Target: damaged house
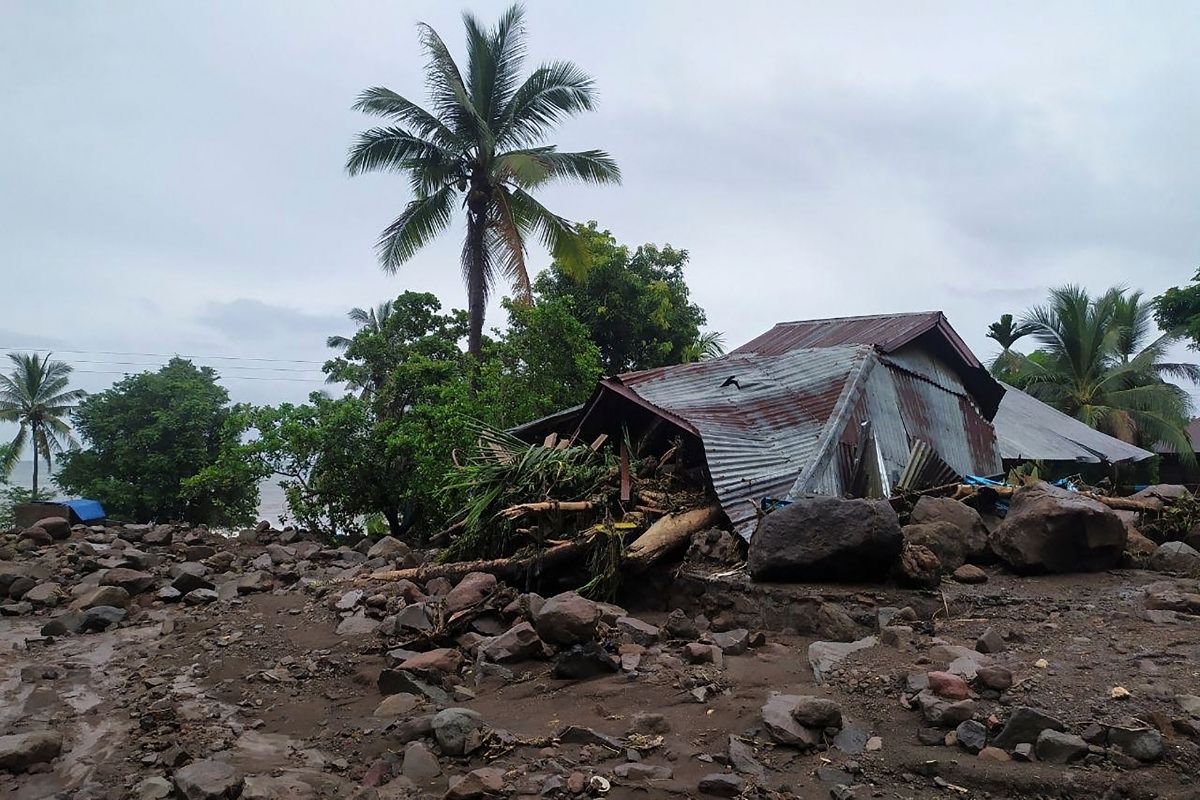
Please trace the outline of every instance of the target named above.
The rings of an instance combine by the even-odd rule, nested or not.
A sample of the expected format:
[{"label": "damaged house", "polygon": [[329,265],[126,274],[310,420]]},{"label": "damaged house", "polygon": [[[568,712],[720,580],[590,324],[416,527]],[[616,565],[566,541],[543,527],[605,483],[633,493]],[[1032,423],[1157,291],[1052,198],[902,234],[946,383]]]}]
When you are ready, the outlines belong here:
[{"label": "damaged house", "polygon": [[528,440],[553,431],[589,440],[601,434],[632,443],[637,454],[657,453],[676,446],[712,487],[731,523],[746,537],[752,533],[762,500],[808,493],[839,496],[888,497],[898,492],[948,484],[965,474],[995,475],[1002,471],[1000,450],[991,423],[1004,392],[939,312],[783,323],[722,358],[604,378],[587,404],[517,429]]},{"label": "damaged house", "polygon": [[699,482],[711,487],[734,528],[746,538],[752,534],[763,505],[805,494],[878,498],[955,483],[965,475],[998,476],[1015,463],[1032,460],[1060,463],[1127,463],[1153,455],[1091,429],[1030,396],[996,382],[940,311],[784,322],[719,359],[634,372],[602,379],[588,403],[524,425],[513,432],[531,442],[552,433],[590,442],[603,434],[620,444],[626,458],[661,454],[674,448]]}]

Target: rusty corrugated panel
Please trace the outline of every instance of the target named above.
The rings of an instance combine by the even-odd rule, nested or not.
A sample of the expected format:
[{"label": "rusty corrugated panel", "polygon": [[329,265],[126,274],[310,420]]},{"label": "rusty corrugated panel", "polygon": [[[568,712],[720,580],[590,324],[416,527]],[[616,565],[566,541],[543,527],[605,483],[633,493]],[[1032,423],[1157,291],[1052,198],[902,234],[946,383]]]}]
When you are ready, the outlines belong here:
[{"label": "rusty corrugated panel", "polygon": [[848,317],[778,323],[774,328],[736,349],[735,353],[751,352],[763,355],[776,355],[798,348],[812,348],[838,346],[852,344],[868,344],[876,346],[885,352],[891,352],[938,325],[943,318],[940,311]]},{"label": "rusty corrugated panel", "polygon": [[837,440],[826,435],[827,427],[851,376],[875,355],[870,347],[845,346],[810,350],[797,350],[771,357],[740,353],[709,361],[628,374],[601,382],[605,387],[649,405],[696,431],[702,441],[713,488],[732,523],[744,532],[755,520],[753,503],[765,496],[786,496],[800,473],[820,456],[818,450]]},{"label": "rusty corrugated panel", "polygon": [[849,317],[779,323],[767,332],[736,349],[733,353],[756,353],[762,355],[776,355],[794,348],[813,348],[859,344],[873,345],[886,354],[896,354],[903,349],[925,355],[926,364],[957,373],[975,398],[985,417],[991,419],[997,411],[1004,390],[990,375],[940,311]]}]

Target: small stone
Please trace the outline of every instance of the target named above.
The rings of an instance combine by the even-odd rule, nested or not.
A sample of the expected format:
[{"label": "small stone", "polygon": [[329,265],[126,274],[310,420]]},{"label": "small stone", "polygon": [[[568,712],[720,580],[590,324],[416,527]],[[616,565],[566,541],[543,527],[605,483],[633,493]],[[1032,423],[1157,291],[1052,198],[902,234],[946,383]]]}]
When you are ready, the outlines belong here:
[{"label": "small stone", "polygon": [[1032,760],[1033,754],[1033,744],[1026,742],[1017,745],[1013,748],[1012,757],[1014,760],[1027,762]]},{"label": "small stone", "polygon": [[1151,728],[1126,728],[1113,726],[1108,729],[1108,743],[1141,762],[1150,763],[1161,760],[1164,754],[1164,745],[1162,735],[1158,730]]},{"label": "small stone", "polygon": [[450,786],[445,796],[445,800],[473,800],[477,798],[492,797],[500,794],[504,787],[504,769],[489,767],[483,767],[471,771],[457,780],[452,779]]},{"label": "small stone", "polygon": [[977,566],[969,564],[965,564],[955,569],[952,575],[955,581],[965,584],[979,584],[987,582],[988,576],[986,572]]},{"label": "small stone", "polygon": [[802,725],[813,728],[842,728],[842,712],[837,703],[826,698],[810,696],[797,696],[791,712],[793,718]]},{"label": "small stone", "polygon": [[403,775],[418,784],[423,784],[432,780],[442,773],[437,759],[425,744],[419,741],[408,742],[405,748],[401,770]]},{"label": "small stone", "polygon": [[979,653],[992,654],[1002,652],[1005,646],[1002,636],[994,629],[989,627],[984,632],[977,640],[975,644],[975,648]]},{"label": "small stone", "polygon": [[176,770],[173,777],[177,789],[188,800],[222,800],[237,797],[241,790],[244,780],[242,774],[227,762],[212,759],[206,759],[193,762]]},{"label": "small stone", "polygon": [[1002,749],[993,746],[984,747],[978,754],[978,758],[982,760],[997,762],[1007,762],[1012,760],[1009,754]]},{"label": "small stone", "polygon": [[1039,710],[1023,706],[1014,707],[1013,712],[1005,726],[995,738],[993,744],[998,747],[1009,749],[1022,742],[1035,743],[1043,730],[1049,729],[1057,731],[1065,731],[1065,725],[1060,721]]},{"label": "small stone", "polygon": [[417,707],[421,701],[419,697],[405,691],[385,697],[372,714],[377,717],[386,717],[399,716],[407,714]]},{"label": "small stone", "polygon": [[739,795],[745,786],[745,780],[734,773],[712,773],[702,777],[698,784],[698,790],[702,794],[720,797],[735,797]]},{"label": "small stone", "polygon": [[879,736],[872,736],[867,739],[865,750],[868,752],[877,752],[883,750],[883,739]]},{"label": "small stone", "polygon": [[461,755],[471,752],[481,743],[480,731],[483,726],[482,717],[478,712],[464,708],[447,708],[435,714],[432,720],[433,733],[443,753],[450,755]]},{"label": "small stone", "polygon": [[973,720],[966,720],[959,724],[955,731],[957,744],[970,753],[978,753],[986,746],[987,730],[983,723]]},{"label": "small stone", "polygon": [[978,668],[975,679],[984,687],[998,691],[1004,691],[1012,687],[1012,673],[1007,669],[997,665],[986,665]]},{"label": "small stone", "polygon": [[941,698],[958,701],[970,697],[970,690],[965,680],[958,675],[941,671],[928,672],[928,688]]},{"label": "small stone", "polygon": [[1068,733],[1047,729],[1039,734],[1034,749],[1035,754],[1040,761],[1057,764],[1067,764],[1081,759],[1088,754],[1088,744],[1081,737]]}]

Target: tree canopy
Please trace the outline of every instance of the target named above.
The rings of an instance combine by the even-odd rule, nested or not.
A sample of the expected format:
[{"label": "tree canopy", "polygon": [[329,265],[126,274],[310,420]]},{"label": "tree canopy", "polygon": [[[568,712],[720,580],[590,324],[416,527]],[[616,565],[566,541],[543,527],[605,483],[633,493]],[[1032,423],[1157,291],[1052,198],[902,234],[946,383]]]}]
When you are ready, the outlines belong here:
[{"label": "tree canopy", "polygon": [[105,391],[87,397],[74,410],[71,420],[87,448],[67,454],[56,480],[66,491],[100,500],[112,518],[141,521],[174,520],[214,524],[240,524],[253,520],[258,500],[257,481],[263,476],[248,468],[222,472],[213,469],[221,454],[239,441],[242,430],[213,369],[177,357],[157,371],[127,376]]},{"label": "tree canopy", "polygon": [[1170,288],[1154,300],[1154,315],[1159,327],[1189,341],[1189,346],[1194,349],[1200,349],[1200,270],[1198,270],[1188,285]]},{"label": "tree canopy", "polygon": [[688,259],[687,250],[645,244],[634,249],[619,244],[609,231],[600,230],[594,222],[576,227],[587,251],[588,269],[580,275],[558,259],[536,279],[535,288],[539,298],[552,301],[565,300],[599,349],[603,373],[611,375],[697,359],[696,349],[706,317],[702,308],[692,301],[683,271]]}]

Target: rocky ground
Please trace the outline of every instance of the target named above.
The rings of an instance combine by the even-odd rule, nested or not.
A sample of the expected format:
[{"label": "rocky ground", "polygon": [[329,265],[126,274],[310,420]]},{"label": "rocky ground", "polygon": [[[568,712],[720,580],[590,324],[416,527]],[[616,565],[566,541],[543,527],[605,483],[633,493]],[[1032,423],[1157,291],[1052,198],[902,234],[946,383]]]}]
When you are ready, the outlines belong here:
[{"label": "rocky ground", "polygon": [[707,535],[665,591],[643,590],[640,608],[628,610],[547,589],[548,600],[475,572],[457,581],[372,581],[371,572],[418,564],[423,558],[395,540],[336,549],[264,526],[234,538],[175,526],[74,527],[53,520],[0,538],[0,729],[0,798],[116,798],[687,797],[917,798],[936,797],[1200,797],[1193,784],[1200,758],[1200,583],[1175,575],[1131,569],[1019,578],[996,566],[963,569],[936,588],[752,583],[743,571],[701,557],[727,560],[737,552],[721,535]]}]

